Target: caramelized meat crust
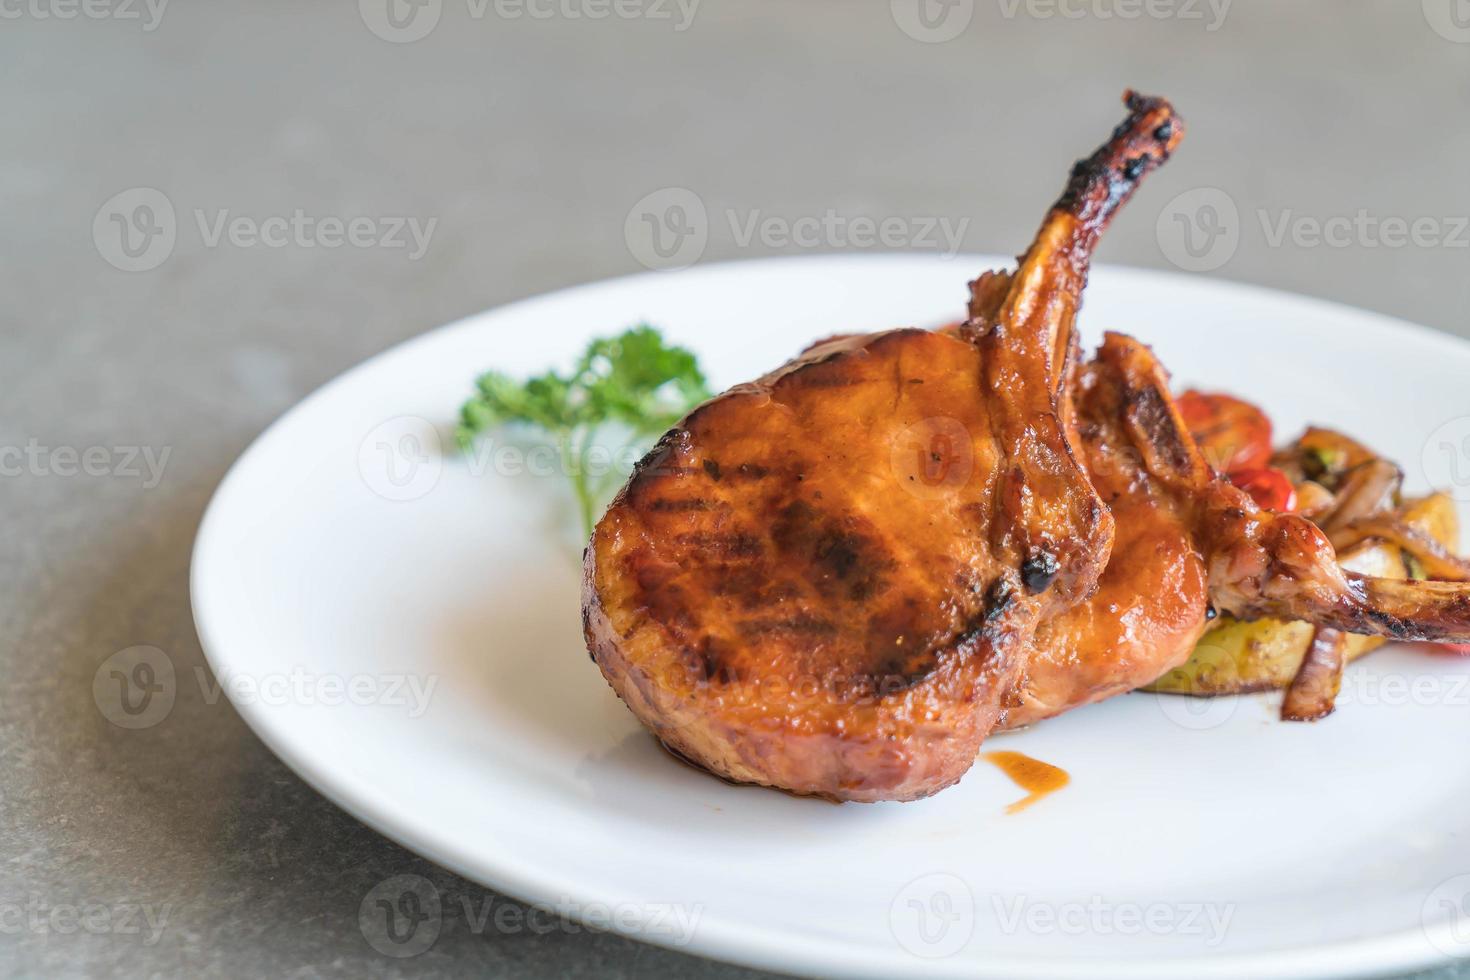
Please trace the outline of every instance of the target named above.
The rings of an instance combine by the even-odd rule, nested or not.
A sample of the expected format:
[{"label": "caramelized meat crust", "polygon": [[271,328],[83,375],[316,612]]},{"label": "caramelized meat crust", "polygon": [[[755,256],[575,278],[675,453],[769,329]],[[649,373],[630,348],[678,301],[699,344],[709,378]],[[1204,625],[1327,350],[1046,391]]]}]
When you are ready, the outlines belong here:
[{"label": "caramelized meat crust", "polygon": [[[1182,423],[1176,428],[1167,401],[1156,400],[1153,384],[1129,384],[1101,358],[1081,367],[1075,392],[1078,444],[1092,481],[1113,514],[1117,528],[1113,551],[1095,592],[1083,602],[1040,625],[1001,727],[1014,729],[1147,684],[1187,659],[1206,627],[1209,598],[1205,561],[1195,540],[1193,502],[1178,499],[1155,476],[1148,461],[1164,455],[1192,467],[1198,455]],[[1140,447],[1134,432],[1146,433],[1148,442]],[[1129,418],[1139,421],[1138,429],[1130,429]],[[1108,343],[1131,342],[1110,336]]]},{"label": "caramelized meat crust", "polygon": [[[909,800],[931,794],[961,778],[991,730],[1025,724],[1153,681],[1187,658],[1214,607],[1243,619],[1267,616],[1316,623],[1322,643],[1312,667],[1330,681],[1342,665],[1332,646],[1337,631],[1405,639],[1470,640],[1470,567],[1382,524],[1338,527],[1337,535],[1386,534],[1455,582],[1394,581],[1353,576],[1340,569],[1328,534],[1300,515],[1266,511],[1209,467],[1170,397],[1167,374],[1145,345],[1110,333],[1093,361],[1079,368],[1073,326],[1093,249],[1102,230],[1147,172],[1165,161],[1183,132],[1168,102],[1127,93],[1128,117],[1097,152],[1080,163],[1014,273],[986,273],[972,283],[968,320],[956,327],[833,338],[755,383],[738,386],[695,410],[644,459],[593,533],[585,558],[583,617],[588,649],[615,691],[671,751],[724,778],[840,800]],[[1325,705],[1305,702],[1292,709],[1316,717]]]},{"label": "caramelized meat crust", "polygon": [[1015,273],[984,275],[973,285],[969,320],[957,331],[904,330],[828,341],[754,384],[739,386],[696,410],[646,457],[598,526],[587,551],[583,620],[591,654],[625,702],[672,751],[728,779],[843,800],[914,799],[954,783],[971,766],[980,741],[999,722],[1038,624],[1092,595],[1113,546],[1114,520],[1072,449],[1068,430],[1073,324],[1097,235],[1144,175],[1166,158],[1183,129],[1166,102],[1128,94],[1129,117],[1103,148],[1079,166]]},{"label": "caramelized meat crust", "polygon": [[938,790],[963,774],[999,709],[998,691],[1015,669],[1002,642],[1020,600],[1018,562],[991,539],[1008,487],[979,380],[982,367],[978,348],[956,337],[917,330],[900,330],[816,348],[799,362],[758,383],[739,387],[699,408],[652,451],[596,531],[588,552],[589,624],[593,655],[608,675],[627,681],[620,694],[671,749],[729,778],[847,799],[910,798]]}]

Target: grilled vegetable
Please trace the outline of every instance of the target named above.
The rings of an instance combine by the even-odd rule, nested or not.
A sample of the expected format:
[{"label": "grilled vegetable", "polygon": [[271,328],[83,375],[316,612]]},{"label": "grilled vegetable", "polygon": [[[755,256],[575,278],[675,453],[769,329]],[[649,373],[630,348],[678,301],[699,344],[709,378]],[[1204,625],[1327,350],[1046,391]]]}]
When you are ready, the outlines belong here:
[{"label": "grilled vegetable", "polygon": [[1271,466],[1266,468],[1237,470],[1229,473],[1227,478],[1236,486],[1245,491],[1261,508],[1283,512],[1295,511],[1297,504],[1296,490],[1284,472]]},{"label": "grilled vegetable", "polygon": [[1272,455],[1272,425],[1268,417],[1253,404],[1229,395],[1188,390],[1182,393],[1176,402],[1181,416],[1208,462],[1219,472],[1226,473],[1241,470],[1258,470],[1266,466]]}]

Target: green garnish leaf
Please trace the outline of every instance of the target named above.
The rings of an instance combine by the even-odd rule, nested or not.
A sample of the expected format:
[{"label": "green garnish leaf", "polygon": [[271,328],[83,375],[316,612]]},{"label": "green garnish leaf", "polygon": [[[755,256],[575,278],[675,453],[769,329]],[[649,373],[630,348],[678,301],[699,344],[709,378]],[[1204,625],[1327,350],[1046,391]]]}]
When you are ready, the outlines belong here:
[{"label": "green garnish leaf", "polygon": [[519,383],[501,372],[487,372],[476,381],[476,394],[464,403],[456,436],[462,450],[468,452],[480,434],[516,423],[543,431],[554,439],[577,497],[585,535],[590,536],[597,502],[602,490],[584,465],[587,452],[606,427],[621,427],[636,442],[664,432],[711,394],[694,353],[666,342],[658,330],[645,324],[634,327],[617,336],[593,340],[567,376],[551,370]]}]

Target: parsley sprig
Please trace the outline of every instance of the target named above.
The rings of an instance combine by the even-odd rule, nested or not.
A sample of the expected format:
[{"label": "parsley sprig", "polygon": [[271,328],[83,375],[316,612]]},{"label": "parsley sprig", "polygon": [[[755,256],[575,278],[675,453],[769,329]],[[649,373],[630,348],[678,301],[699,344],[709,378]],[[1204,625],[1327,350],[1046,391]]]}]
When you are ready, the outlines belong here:
[{"label": "parsley sprig", "polygon": [[631,441],[641,441],[664,432],[711,394],[693,352],[667,343],[657,329],[646,324],[634,327],[617,336],[592,340],[569,375],[550,370],[520,383],[502,372],[486,372],[476,381],[476,394],[464,404],[456,436],[463,451],[470,451],[477,436],[500,427],[517,424],[542,430],[554,439],[577,496],[584,533],[590,537],[598,500],[603,489],[587,471],[587,452],[607,427],[620,427]]}]

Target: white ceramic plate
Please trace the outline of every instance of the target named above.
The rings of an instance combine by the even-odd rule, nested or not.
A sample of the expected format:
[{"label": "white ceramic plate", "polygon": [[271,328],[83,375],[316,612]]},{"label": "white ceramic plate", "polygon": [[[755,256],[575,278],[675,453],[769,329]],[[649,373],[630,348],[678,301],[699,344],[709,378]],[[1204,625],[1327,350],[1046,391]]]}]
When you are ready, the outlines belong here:
[{"label": "white ceramic plate", "polygon": [[[315,393],[267,431],[229,472],[202,522],[191,575],[196,623],[211,664],[249,724],[301,776],[380,831],[471,879],[578,918],[703,955],[801,974],[946,977],[1335,976],[1405,970],[1470,950],[1470,660],[1391,647],[1349,668],[1339,712],[1315,726],[1278,722],[1274,694],[1205,702],[1131,694],[990,742],[1065,767],[1073,784],[1016,816],[1002,812],[1022,792],[983,762],[957,786],[919,803],[839,806],[720,783],[665,756],[611,692],[584,651],[579,622],[579,536],[562,476],[507,475],[439,451],[476,373],[491,366],[519,374],[567,363],[589,338],[646,319],[697,351],[719,387],[758,375],[823,334],[952,320],[964,307],[966,279],[1004,261],[984,257],[862,256],[770,260],[618,279],[520,303],[434,331],[370,360]],[[1403,463],[1411,490],[1437,484],[1470,501],[1470,346],[1413,326],[1326,303],[1203,279],[1100,268],[1087,292],[1084,337],[1121,328],[1154,345],[1179,382],[1234,392],[1267,406],[1284,437],[1313,420],[1338,425]]]}]

